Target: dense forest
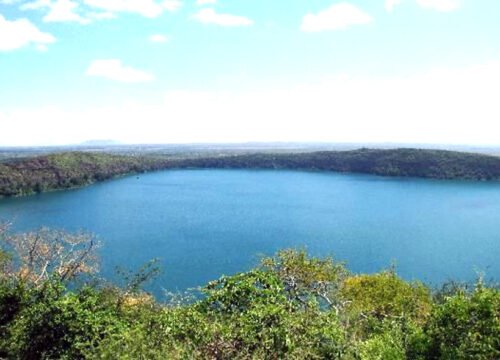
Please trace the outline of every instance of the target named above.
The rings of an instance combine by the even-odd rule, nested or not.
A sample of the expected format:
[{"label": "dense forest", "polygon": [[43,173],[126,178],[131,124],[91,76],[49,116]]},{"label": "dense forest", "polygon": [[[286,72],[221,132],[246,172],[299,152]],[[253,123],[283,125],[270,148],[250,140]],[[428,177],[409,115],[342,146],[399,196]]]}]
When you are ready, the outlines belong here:
[{"label": "dense forest", "polygon": [[80,152],[68,152],[39,156],[26,159],[16,159],[0,163],[0,196],[12,196],[27,195],[41,192],[82,186],[112,178],[117,176],[141,172],[157,170],[166,167],[165,161],[161,161],[150,157],[128,156],[111,154]]},{"label": "dense forest", "polygon": [[349,151],[331,151],[289,154],[256,154],[209,158],[187,159],[182,162],[182,166],[190,166],[198,168],[261,168],[318,170],[372,174],[386,176],[421,177],[425,178],[487,180],[500,179],[500,158],[492,156],[439,150],[409,149],[393,149],[389,150],[371,149],[360,149]]},{"label": "dense forest", "polygon": [[371,149],[360,149],[349,151],[333,151],[290,153],[262,153],[233,155],[226,153],[216,156],[185,158],[140,155],[136,156],[85,152],[69,152],[46,155],[25,159],[15,159],[0,163],[0,196],[15,196],[47,191],[81,186],[123,175],[169,168],[205,168],[292,169],[363,173],[390,176],[419,177],[441,179],[500,180],[500,157],[477,154],[437,150],[409,149],[393,149],[389,150]]},{"label": "dense forest", "polygon": [[352,274],[343,263],[330,258],[311,258],[303,250],[282,250],[272,257],[263,258],[260,265],[250,271],[220,278],[207,284],[196,293],[170,294],[166,299],[155,299],[141,288],[159,272],[153,261],[135,272],[123,272],[120,285],[108,283],[99,279],[95,250],[98,245],[93,237],[84,233],[75,234],[46,229],[15,235],[0,226],[0,358],[11,359],[324,359],[372,360],[435,359],[460,360],[471,359],[492,360],[500,358],[500,292],[496,286],[486,284],[480,279],[473,287],[450,283],[438,290],[433,290],[419,282],[408,282],[398,277],[393,268],[373,274]]}]

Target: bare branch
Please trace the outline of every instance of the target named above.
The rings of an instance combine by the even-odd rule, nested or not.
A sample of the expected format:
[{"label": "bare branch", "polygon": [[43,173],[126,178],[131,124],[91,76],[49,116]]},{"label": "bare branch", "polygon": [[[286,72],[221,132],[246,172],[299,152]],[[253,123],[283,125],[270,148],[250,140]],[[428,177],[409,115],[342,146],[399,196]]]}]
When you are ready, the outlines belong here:
[{"label": "bare branch", "polygon": [[20,234],[16,234],[8,237],[7,240],[14,253],[14,257],[18,263],[18,270],[15,272],[19,278],[29,281],[36,285],[45,280],[49,279],[51,275],[56,275],[63,281],[68,281],[81,274],[88,273],[94,273],[97,269],[98,261],[96,252],[98,244],[94,236],[84,233],[80,233],[74,234],[46,228],[43,228],[37,231]]}]

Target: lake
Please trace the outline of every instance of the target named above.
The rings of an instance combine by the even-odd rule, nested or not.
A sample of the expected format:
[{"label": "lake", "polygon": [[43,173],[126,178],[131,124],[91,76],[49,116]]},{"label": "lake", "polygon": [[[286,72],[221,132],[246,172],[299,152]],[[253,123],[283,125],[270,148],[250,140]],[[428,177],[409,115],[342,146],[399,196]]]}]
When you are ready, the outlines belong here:
[{"label": "lake", "polygon": [[258,170],[172,170],[118,179],[75,190],[48,193],[27,197],[0,200],[0,219],[13,219],[15,230],[23,231],[45,226],[75,230],[83,229],[98,235],[104,245],[101,250],[103,275],[112,279],[116,265],[133,269],[153,258],[160,258],[164,272],[151,287],[158,296],[163,289],[180,290],[204,284],[221,276],[247,270],[258,263],[260,254],[270,255],[279,249],[290,247],[304,247],[313,255],[333,255],[337,259],[346,261],[351,270],[357,272],[375,272],[396,263],[398,274],[407,279],[417,279],[436,285],[450,279],[467,281],[474,280],[478,271],[486,273],[486,278],[499,280],[500,270],[500,183],[422,180],[317,172]]}]

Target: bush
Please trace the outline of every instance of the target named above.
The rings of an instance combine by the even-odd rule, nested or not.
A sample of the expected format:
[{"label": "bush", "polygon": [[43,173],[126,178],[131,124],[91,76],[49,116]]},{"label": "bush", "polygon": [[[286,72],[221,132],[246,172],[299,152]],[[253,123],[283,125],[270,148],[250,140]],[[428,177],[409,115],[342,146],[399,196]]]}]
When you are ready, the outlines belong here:
[{"label": "bush", "polygon": [[488,360],[500,358],[500,292],[496,289],[485,287],[479,282],[472,294],[459,289],[455,295],[446,297],[444,302],[435,307],[432,316],[425,329],[429,344],[427,358],[432,359],[469,359]]},{"label": "bush", "polygon": [[286,359],[326,359],[369,360],[479,359],[490,360],[500,358],[499,325],[500,292],[479,282],[473,292],[458,289],[431,299],[430,290],[420,283],[408,283],[390,271],[369,275],[350,276],[344,266],[331,260],[310,258],[304,251],[287,250],[265,260],[263,266],[248,272],[224,277],[208,284],[203,290],[203,296],[188,303],[161,304],[140,290],[140,284],[156,273],[154,263],[146,265],[137,274],[126,277],[124,287],[96,285],[70,288],[58,275],[38,283],[11,277],[0,278],[0,358],[13,359]]}]

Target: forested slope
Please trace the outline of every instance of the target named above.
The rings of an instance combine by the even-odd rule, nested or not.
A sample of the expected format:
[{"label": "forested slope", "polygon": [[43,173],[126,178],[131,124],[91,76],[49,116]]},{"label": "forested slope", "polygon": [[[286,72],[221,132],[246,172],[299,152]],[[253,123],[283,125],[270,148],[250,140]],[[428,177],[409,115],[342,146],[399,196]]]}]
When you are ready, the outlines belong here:
[{"label": "forested slope", "polygon": [[388,150],[372,149],[359,149],[359,150],[336,152],[332,151],[291,154],[257,154],[212,158],[184,160],[181,165],[202,168],[259,168],[323,170],[330,171],[363,173],[390,176],[421,177],[425,178],[448,179],[495,180],[500,179],[500,158],[486,155],[437,150],[413,149],[392,149]]},{"label": "forested slope", "polygon": [[98,153],[70,152],[54,154],[26,159],[0,163],[0,196],[14,196],[31,194],[39,192],[83,186],[96,182],[131,173],[156,170],[161,168],[163,162],[149,158],[141,157],[115,155]]},{"label": "forested slope", "polygon": [[482,180],[500,180],[500,157],[485,155],[437,150],[411,149],[360,149],[351,151],[332,151],[286,154],[259,153],[242,155],[223,154],[219,156],[188,158],[169,158],[142,156],[130,156],[100,153],[72,152],[54,154],[0,163],[0,196],[14,196],[81,186],[127,174],[172,168],[223,168],[246,169],[296,169],[362,173],[389,176],[415,177],[443,179]]}]

